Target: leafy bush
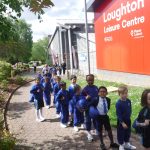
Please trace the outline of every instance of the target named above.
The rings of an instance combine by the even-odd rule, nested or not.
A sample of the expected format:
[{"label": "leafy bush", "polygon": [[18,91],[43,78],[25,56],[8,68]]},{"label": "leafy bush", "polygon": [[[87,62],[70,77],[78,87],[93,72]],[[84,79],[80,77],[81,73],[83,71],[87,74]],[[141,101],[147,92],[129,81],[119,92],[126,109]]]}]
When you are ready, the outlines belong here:
[{"label": "leafy bush", "polygon": [[21,70],[19,69],[15,69],[11,71],[11,77],[15,77],[15,76],[20,74],[21,72]]},{"label": "leafy bush", "polygon": [[0,85],[2,89],[7,90],[8,86],[8,81],[6,80],[2,80]]},{"label": "leafy bush", "polygon": [[21,85],[25,83],[25,81],[21,76],[17,76],[15,82],[16,84]]},{"label": "leafy bush", "polygon": [[5,80],[7,80],[10,76],[11,78],[11,68],[12,70],[11,64],[8,63],[4,61],[0,61],[0,81]]},{"label": "leafy bush", "polygon": [[3,131],[2,133],[2,137],[0,137],[0,149],[5,150],[10,150],[14,149],[15,144],[15,140],[13,136],[12,138],[12,134],[11,136],[10,133],[6,131]]}]

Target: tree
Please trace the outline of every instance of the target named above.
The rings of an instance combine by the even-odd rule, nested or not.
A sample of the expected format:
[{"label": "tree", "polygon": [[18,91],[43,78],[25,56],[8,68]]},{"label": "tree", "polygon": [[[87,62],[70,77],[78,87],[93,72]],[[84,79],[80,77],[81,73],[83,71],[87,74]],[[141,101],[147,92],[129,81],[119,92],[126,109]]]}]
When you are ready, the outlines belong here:
[{"label": "tree", "polygon": [[16,19],[21,16],[21,14],[23,10],[23,6],[29,8],[30,11],[38,15],[38,19],[41,19],[41,15],[45,14],[44,13],[44,8],[46,8],[54,6],[54,4],[50,1],[52,0],[1,0],[0,3],[0,39],[5,40],[3,41],[8,40],[8,34],[11,29],[11,23],[8,18],[15,19]]},{"label": "tree", "polygon": [[33,43],[32,54],[32,59],[31,57],[32,60],[41,61],[44,63],[45,63],[46,59],[47,50],[48,42],[48,37],[47,37],[43,38],[44,39],[37,41],[39,42]]},{"label": "tree", "polygon": [[[20,20],[16,21],[10,20],[11,28],[11,30],[9,32],[9,36],[6,38],[9,40],[5,41],[0,40],[0,58],[5,60],[11,63],[15,63],[19,61],[21,61],[25,62],[29,61],[30,57],[31,57],[32,43],[32,35],[31,26],[27,24],[24,20]],[[10,34],[11,33],[13,34]]]}]

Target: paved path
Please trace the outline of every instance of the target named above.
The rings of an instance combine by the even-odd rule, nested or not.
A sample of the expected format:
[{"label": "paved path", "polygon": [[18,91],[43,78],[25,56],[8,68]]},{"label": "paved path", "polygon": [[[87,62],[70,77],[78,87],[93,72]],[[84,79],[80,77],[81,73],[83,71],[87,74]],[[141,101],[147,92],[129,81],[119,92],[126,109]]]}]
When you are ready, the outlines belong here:
[{"label": "paved path", "polygon": [[[46,119],[45,123],[44,121],[39,123],[35,121],[35,111],[33,106],[29,102],[28,104],[29,95],[29,91],[33,83],[30,83],[16,91],[10,102],[9,108],[8,109],[7,118],[10,131],[10,132],[14,134],[17,140],[17,144],[15,148],[15,149],[20,150],[26,149],[29,150],[31,149],[52,150],[95,150],[99,149],[99,142],[97,137],[95,134],[95,142],[89,143],[87,141],[85,131],[83,130],[75,134],[72,128],[61,129],[60,125],[59,120],[55,118],[55,108],[52,108],[48,109],[44,108],[44,115]],[[142,150],[142,148],[139,144],[139,141],[133,138],[131,140],[133,144],[135,144],[138,148],[138,150]],[[107,147],[110,145],[106,136],[105,141]],[[116,138],[116,133],[114,130],[114,135]]]}]

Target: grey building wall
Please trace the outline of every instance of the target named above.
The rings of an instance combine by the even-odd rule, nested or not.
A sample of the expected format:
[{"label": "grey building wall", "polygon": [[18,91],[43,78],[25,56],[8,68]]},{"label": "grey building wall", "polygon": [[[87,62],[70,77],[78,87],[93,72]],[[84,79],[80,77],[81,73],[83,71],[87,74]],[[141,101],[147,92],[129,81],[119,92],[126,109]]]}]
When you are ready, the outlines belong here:
[{"label": "grey building wall", "polygon": [[[78,56],[79,66],[79,70],[82,72],[80,73],[84,75],[88,74],[88,56],[86,46],[86,41],[85,34],[83,34],[77,33],[77,46]],[[89,33],[89,43],[90,59],[90,69],[92,74],[97,74],[96,63],[96,46],[94,41],[95,39],[95,34],[93,33]]]}]

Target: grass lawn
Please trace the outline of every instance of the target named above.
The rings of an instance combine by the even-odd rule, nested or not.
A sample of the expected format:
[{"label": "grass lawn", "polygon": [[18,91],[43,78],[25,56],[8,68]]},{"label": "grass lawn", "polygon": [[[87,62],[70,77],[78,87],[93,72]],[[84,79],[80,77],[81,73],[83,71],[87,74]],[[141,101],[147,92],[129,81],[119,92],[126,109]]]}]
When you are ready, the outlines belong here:
[{"label": "grass lawn", "polygon": [[[132,103],[132,115],[131,117],[132,123],[136,117],[137,117],[138,113],[140,110],[141,109],[140,102],[141,95],[144,89],[145,88],[138,87],[128,86],[128,92],[129,90],[128,94],[130,99]],[[109,112],[109,114],[111,121],[112,126],[116,126],[117,122],[116,121],[116,111],[115,107],[116,101],[117,101],[119,97],[117,92],[112,92],[107,95],[110,99],[111,97],[111,108]],[[96,79],[95,81],[95,85],[99,86],[98,87],[103,85],[104,86],[108,87],[110,86],[117,87],[122,84],[120,84],[112,82],[105,81],[101,81]],[[86,82],[84,78],[81,78],[77,80],[77,83],[82,87],[84,87],[86,84]],[[67,86],[69,86],[71,82],[68,80],[64,80],[67,84]]]}]

